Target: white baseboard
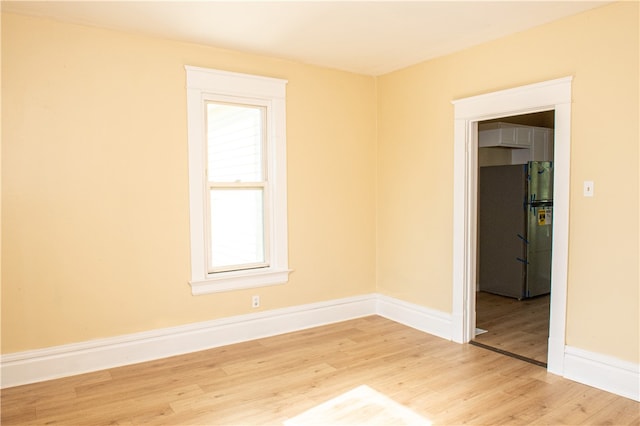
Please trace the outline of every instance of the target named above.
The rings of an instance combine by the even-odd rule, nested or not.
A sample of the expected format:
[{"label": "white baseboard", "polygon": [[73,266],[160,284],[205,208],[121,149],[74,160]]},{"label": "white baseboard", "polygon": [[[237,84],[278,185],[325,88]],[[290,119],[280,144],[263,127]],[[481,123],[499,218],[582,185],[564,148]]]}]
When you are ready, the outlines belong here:
[{"label": "white baseboard", "polygon": [[378,295],[377,300],[377,314],[384,317],[416,329],[448,340],[452,340],[452,315],[448,314],[421,306],[383,295]]},{"label": "white baseboard", "polygon": [[366,295],[261,312],[175,327],[125,335],[3,355],[0,358],[0,387],[5,388],[100,370],[173,356],[304,329],[376,314],[376,294]]},{"label": "white baseboard", "polygon": [[635,364],[612,357],[567,346],[565,350],[564,370],[563,374],[565,378],[635,400],[640,402],[640,366]]},{"label": "white baseboard", "polygon": [[[371,315],[378,315],[433,335],[449,340],[453,338],[452,315],[379,294],[360,296],[261,312],[157,330],[9,354],[0,356],[0,388],[6,388],[173,356],[309,328]],[[566,378],[635,400],[640,400],[640,369],[638,365],[576,348],[565,347],[562,375]]]}]

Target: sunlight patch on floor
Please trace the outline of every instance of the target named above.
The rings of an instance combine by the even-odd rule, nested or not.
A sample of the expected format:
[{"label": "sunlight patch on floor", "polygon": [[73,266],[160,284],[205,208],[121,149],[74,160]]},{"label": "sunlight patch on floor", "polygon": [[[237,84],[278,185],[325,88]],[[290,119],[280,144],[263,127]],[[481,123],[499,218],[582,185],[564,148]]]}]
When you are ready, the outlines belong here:
[{"label": "sunlight patch on floor", "polygon": [[431,422],[406,407],[365,385],[363,385],[310,409],[303,413],[284,422],[284,426],[334,425],[378,425],[382,426],[393,425],[411,425],[430,426]]}]

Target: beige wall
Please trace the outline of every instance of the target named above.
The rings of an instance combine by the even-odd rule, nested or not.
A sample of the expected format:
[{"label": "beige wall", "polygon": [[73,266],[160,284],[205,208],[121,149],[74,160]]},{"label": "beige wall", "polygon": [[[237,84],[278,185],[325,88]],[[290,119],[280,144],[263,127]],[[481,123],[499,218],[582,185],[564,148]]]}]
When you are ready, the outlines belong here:
[{"label": "beige wall", "polygon": [[[249,313],[251,294],[259,294],[265,310],[375,292],[375,78],[234,52],[15,15],[3,15],[2,20],[2,249],[2,353],[26,350]],[[294,270],[287,285],[194,297],[190,294],[186,100],[184,64],[288,79],[287,111],[290,265]]]},{"label": "beige wall", "polygon": [[[452,312],[452,265],[453,111],[452,100],[502,89],[567,76],[574,76],[572,114],[567,340],[568,345],[638,363],[640,359],[639,279],[639,125],[638,86],[639,66],[638,2],[611,5],[383,76],[378,81],[378,254],[377,259],[378,291],[445,312]],[[595,180],[595,198],[582,197],[583,180]]]},{"label": "beige wall", "polygon": [[[264,310],[368,293],[376,291],[447,313],[452,311],[452,183],[453,99],[570,75],[574,75],[567,344],[639,363],[639,306],[638,49],[638,3],[611,5],[374,79],[275,59],[8,14],[2,20],[2,353],[7,353],[254,312],[250,307],[250,294],[260,293]],[[184,64],[266,75],[289,80],[287,100],[290,264],[295,270],[288,285],[194,297],[189,290],[187,165]],[[595,180],[595,198],[582,198],[582,180]]]}]

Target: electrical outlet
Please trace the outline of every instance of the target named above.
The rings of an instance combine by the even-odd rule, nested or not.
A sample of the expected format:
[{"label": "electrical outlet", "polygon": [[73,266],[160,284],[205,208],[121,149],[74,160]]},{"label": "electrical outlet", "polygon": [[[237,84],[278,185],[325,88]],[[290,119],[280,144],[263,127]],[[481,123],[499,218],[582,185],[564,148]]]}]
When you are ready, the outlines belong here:
[{"label": "electrical outlet", "polygon": [[583,191],[583,195],[586,197],[593,197],[594,195],[594,182],[592,181],[584,181]]},{"label": "electrical outlet", "polygon": [[254,308],[258,308],[260,305],[260,296],[256,295],[252,296],[252,307]]}]

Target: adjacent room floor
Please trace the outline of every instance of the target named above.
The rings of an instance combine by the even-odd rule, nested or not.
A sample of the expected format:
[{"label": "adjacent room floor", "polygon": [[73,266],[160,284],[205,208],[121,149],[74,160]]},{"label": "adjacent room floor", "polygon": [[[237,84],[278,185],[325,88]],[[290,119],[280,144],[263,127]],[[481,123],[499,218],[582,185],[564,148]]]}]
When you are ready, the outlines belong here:
[{"label": "adjacent room floor", "polygon": [[549,310],[550,296],[546,295],[528,299],[520,300],[479,291],[476,295],[476,327],[484,332],[476,335],[475,341],[485,345],[543,363],[547,363],[549,321]]}]

